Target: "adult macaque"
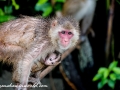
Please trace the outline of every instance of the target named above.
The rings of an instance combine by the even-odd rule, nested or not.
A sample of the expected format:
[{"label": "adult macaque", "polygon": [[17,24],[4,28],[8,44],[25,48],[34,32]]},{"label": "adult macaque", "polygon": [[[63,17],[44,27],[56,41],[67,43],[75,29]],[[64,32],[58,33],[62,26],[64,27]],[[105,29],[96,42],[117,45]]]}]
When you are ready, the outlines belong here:
[{"label": "adult macaque", "polygon": [[77,20],[81,22],[81,39],[80,37],[81,41],[84,41],[86,33],[87,33],[87,31],[90,27],[92,23],[93,18],[96,5],[96,0],[66,0],[66,1],[63,6],[62,15],[64,16],[71,15]]},{"label": "adult macaque", "polygon": [[56,18],[49,19],[37,18],[25,16],[22,17],[14,20],[13,20],[3,23],[0,27],[0,61],[2,61],[8,63],[12,63],[14,67],[13,78],[13,82],[14,80],[17,84],[18,82],[20,86],[15,89],[18,90],[27,90],[27,88],[25,87],[21,87],[21,85],[26,85],[28,84],[28,80],[32,66],[34,65],[34,62],[36,62],[40,60],[46,60],[44,59],[48,56],[47,55],[51,54],[55,51],[57,51],[60,53],[62,53],[68,49],[75,46],[77,43],[79,39],[79,26],[78,22],[73,19],[72,17]]}]

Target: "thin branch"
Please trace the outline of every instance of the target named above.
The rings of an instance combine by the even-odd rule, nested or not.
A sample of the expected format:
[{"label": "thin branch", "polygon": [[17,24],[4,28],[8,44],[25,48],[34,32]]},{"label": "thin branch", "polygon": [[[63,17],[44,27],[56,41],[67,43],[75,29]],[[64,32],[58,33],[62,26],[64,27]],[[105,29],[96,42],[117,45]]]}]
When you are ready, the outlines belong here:
[{"label": "thin branch", "polygon": [[53,80],[52,73],[52,72],[49,73],[50,83],[52,90],[56,90],[56,88]]},{"label": "thin branch", "polygon": [[108,59],[109,55],[110,43],[112,30],[112,24],[113,20],[114,8],[114,0],[112,0],[110,8],[109,16],[108,25],[108,30],[107,35],[106,48],[105,50],[106,54],[106,59]]},{"label": "thin branch", "polygon": [[59,67],[59,69],[62,75],[67,83],[73,90],[77,90],[76,86],[71,82],[65,73],[61,64]]},{"label": "thin branch", "polygon": [[[40,77],[40,79],[42,79],[50,72],[55,68],[58,64],[54,66],[48,66],[45,70],[41,72]],[[76,47],[75,47],[73,48],[72,48],[63,53],[62,56],[61,61],[65,59],[64,58],[70,54]],[[81,41],[77,42],[80,43],[80,42]]]}]

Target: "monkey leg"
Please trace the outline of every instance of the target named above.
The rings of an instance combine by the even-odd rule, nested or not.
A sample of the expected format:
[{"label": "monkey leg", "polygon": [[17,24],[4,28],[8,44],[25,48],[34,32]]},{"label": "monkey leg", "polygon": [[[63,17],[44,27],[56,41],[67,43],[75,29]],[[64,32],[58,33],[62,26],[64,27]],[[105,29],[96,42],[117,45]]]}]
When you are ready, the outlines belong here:
[{"label": "monkey leg", "polygon": [[[33,59],[34,60],[31,55],[27,54],[29,55],[26,55],[22,61],[21,60],[19,64],[18,62],[18,65],[16,66],[18,66],[16,70],[17,72],[18,70],[18,75],[19,77],[15,79],[19,79],[19,83],[18,88],[17,86],[15,90],[27,90],[26,84],[27,85],[28,84],[28,80],[30,73],[31,68],[33,63]],[[17,76],[15,74],[15,71],[13,76]]]},{"label": "monkey leg", "polygon": [[20,71],[22,63],[22,61],[20,59],[15,66],[14,64],[14,67],[12,79],[15,83],[19,83],[20,81],[20,76],[21,72]]}]

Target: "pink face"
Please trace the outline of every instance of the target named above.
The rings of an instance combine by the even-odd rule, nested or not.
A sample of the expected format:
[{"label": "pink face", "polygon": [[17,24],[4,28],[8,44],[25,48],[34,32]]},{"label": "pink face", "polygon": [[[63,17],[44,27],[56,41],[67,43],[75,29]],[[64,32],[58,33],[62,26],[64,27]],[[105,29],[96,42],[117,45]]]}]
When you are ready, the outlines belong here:
[{"label": "pink face", "polygon": [[57,55],[53,53],[52,55],[51,53],[49,57],[45,59],[45,65],[54,65],[57,61],[56,56]]},{"label": "pink face", "polygon": [[60,32],[59,31],[60,40],[61,44],[65,47],[67,47],[70,42],[70,40],[73,36],[73,33],[69,30],[64,30]]}]

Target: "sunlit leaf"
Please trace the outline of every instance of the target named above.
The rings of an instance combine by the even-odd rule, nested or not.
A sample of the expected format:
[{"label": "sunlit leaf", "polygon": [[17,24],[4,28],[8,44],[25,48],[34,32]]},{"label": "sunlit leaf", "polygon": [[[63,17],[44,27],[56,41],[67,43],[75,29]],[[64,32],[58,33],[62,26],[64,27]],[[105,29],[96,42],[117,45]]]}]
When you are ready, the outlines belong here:
[{"label": "sunlit leaf", "polygon": [[42,16],[45,17],[46,17],[51,14],[52,10],[52,7],[50,6],[45,8],[47,9],[43,12]]},{"label": "sunlit leaf", "polygon": [[100,68],[99,68],[98,72],[99,74],[103,74],[107,69],[108,68],[102,67]]},{"label": "sunlit leaf", "polygon": [[4,14],[3,10],[0,8],[0,16],[3,16]]},{"label": "sunlit leaf", "polygon": [[115,81],[111,80],[108,80],[108,86],[112,88],[113,90],[115,86]]},{"label": "sunlit leaf", "polygon": [[120,67],[115,67],[112,69],[116,74],[120,74]]},{"label": "sunlit leaf", "polygon": [[106,78],[107,78],[109,74],[109,70],[107,68],[103,74],[103,77]]},{"label": "sunlit leaf", "polygon": [[96,74],[93,78],[92,80],[95,81],[99,80],[102,76],[102,74]]},{"label": "sunlit leaf", "polygon": [[64,0],[56,0],[56,2],[59,2],[64,3],[66,1]]},{"label": "sunlit leaf", "polygon": [[41,5],[46,3],[48,0],[38,0],[37,4]]},{"label": "sunlit leaf", "polygon": [[112,73],[110,75],[110,79],[114,81],[116,80],[116,74]]},{"label": "sunlit leaf", "polygon": [[19,9],[19,5],[17,4],[13,6],[16,8],[14,9],[18,10]]},{"label": "sunlit leaf", "polygon": [[12,5],[16,8],[14,9],[18,10],[20,6],[14,1],[16,0],[12,0]]},{"label": "sunlit leaf", "polygon": [[117,61],[113,61],[109,66],[109,68],[108,66],[109,70],[111,70],[115,67],[117,66],[118,62]]},{"label": "sunlit leaf", "polygon": [[15,18],[14,16],[8,15],[3,15],[5,16],[0,16],[0,22],[3,22],[8,21]]}]

